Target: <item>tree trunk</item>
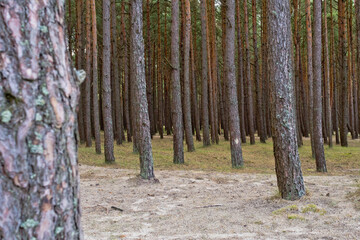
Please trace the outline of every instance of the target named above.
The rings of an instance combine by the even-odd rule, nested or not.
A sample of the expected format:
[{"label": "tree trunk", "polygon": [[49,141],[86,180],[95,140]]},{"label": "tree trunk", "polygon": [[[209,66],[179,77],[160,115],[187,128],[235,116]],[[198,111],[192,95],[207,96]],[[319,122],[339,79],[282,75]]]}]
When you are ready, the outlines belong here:
[{"label": "tree trunk", "polygon": [[113,108],[115,112],[115,131],[116,141],[118,145],[122,144],[122,134],[121,130],[122,130],[121,124],[122,126],[122,122],[121,111],[122,113],[120,98],[121,94],[120,79],[119,70],[118,65],[119,67],[118,54],[118,45],[117,40],[118,36],[117,31],[117,19],[116,2],[115,0],[111,0],[111,27],[112,35],[111,33],[112,41],[112,46],[111,44],[112,52],[112,62],[114,81],[114,87],[115,89],[113,90],[114,94],[115,101],[115,106],[113,106]]},{"label": "tree trunk", "polygon": [[242,167],[244,163],[242,157],[241,138],[239,120],[238,104],[237,95],[236,81],[235,54],[235,0],[226,0],[221,4],[225,4],[227,22],[226,25],[226,38],[227,46],[225,50],[225,54],[224,65],[226,73],[226,79],[227,93],[226,95],[228,99],[229,123],[230,137],[231,157],[232,167],[237,168]]},{"label": "tree trunk", "polygon": [[158,34],[157,47],[157,82],[158,112],[158,127],[159,133],[161,140],[163,137],[163,93],[162,72],[162,61],[161,40],[160,19],[160,1],[158,0],[157,7],[158,14],[157,18],[158,28],[157,36]]},{"label": "tree trunk", "polygon": [[181,98],[180,74],[179,49],[179,0],[172,0],[172,13],[171,36],[171,48],[172,82],[172,110],[173,132],[173,142],[174,154],[173,163],[180,164],[184,163],[183,142],[183,126]]},{"label": "tree trunk", "polygon": [[195,150],[192,133],[191,113],[190,90],[190,41],[191,23],[190,0],[185,0],[185,24],[184,55],[184,120],[186,139],[187,146],[189,153]]},{"label": "tree trunk", "polygon": [[95,143],[95,149],[97,154],[101,154],[101,150],[100,129],[99,106],[98,97],[98,60],[97,39],[97,28],[96,13],[96,9],[95,0],[91,0],[92,22],[92,41],[93,45],[92,47],[93,55],[92,53],[93,59],[92,58],[93,67],[92,71],[93,79],[93,89],[92,87],[93,92],[92,96],[94,113],[94,121]]},{"label": "tree trunk", "polygon": [[315,157],[314,138],[313,139],[314,134],[313,107],[313,99],[314,101],[313,92],[313,60],[312,39],[311,18],[311,9],[310,0],[306,0],[306,18],[307,40],[307,71],[308,91],[309,111],[309,115],[310,135],[312,154],[312,156]]},{"label": "tree trunk", "polygon": [[0,229],[0,239],[81,239],[79,195],[79,181],[77,151],[78,142],[76,112],[79,93],[78,85],[84,80],[86,74],[82,71],[77,72],[80,78],[74,79],[75,73],[72,67],[65,37],[64,15],[65,11],[64,1],[2,1],[0,9],[0,67],[0,107],[1,111],[0,130],[0,163],[1,167],[0,190],[0,214],[1,218]]},{"label": "tree trunk", "polygon": [[250,140],[250,144],[255,144],[254,129],[254,123],[253,104],[252,85],[251,76],[250,57],[249,36],[248,24],[247,1],[243,1],[244,3],[244,16],[245,22],[244,26],[245,34],[244,33],[245,41],[245,49],[246,65],[245,74],[246,88],[245,95],[247,107],[248,124],[249,130]]},{"label": "tree trunk", "polygon": [[113,144],[114,139],[113,134],[113,128],[111,96],[111,81],[110,77],[111,71],[110,72],[111,60],[111,53],[110,24],[110,0],[103,0],[103,53],[102,86],[102,94],[103,98],[102,105],[103,111],[104,133],[104,139],[105,163],[111,163],[115,161],[113,150],[114,147]]},{"label": "tree trunk", "polygon": [[327,0],[324,0],[324,6],[323,4],[324,10],[324,15],[323,20],[324,18],[324,45],[325,43],[324,50],[325,71],[325,77],[324,75],[325,81],[325,95],[324,93],[325,99],[326,119],[326,127],[328,138],[328,143],[331,148],[333,144],[332,139],[332,118],[331,113],[330,92],[330,71],[329,58],[328,37],[327,16]]},{"label": "tree trunk", "polygon": [[125,118],[127,134],[127,141],[130,142],[132,141],[132,133],[130,117],[130,101],[129,97],[130,97],[129,75],[129,57],[128,48],[129,44],[127,40],[125,26],[125,4],[126,3],[122,2],[121,11],[121,29],[123,42],[124,44],[123,49],[123,57],[124,79],[124,106]]},{"label": "tree trunk", "polygon": [[144,179],[154,179],[152,148],[151,143],[150,124],[148,110],[145,73],[145,55],[143,33],[143,15],[142,0],[132,0],[131,7],[131,41],[130,45],[131,59],[131,69],[132,79],[134,79],[134,88],[136,92],[135,97],[133,100],[136,105],[136,126],[140,159],[140,176]]},{"label": "tree trunk", "polygon": [[83,104],[84,108],[84,123],[85,131],[86,143],[86,147],[92,147],[91,120],[91,67],[91,60],[92,62],[91,53],[91,8],[90,1],[86,1],[86,70],[87,76],[85,82],[84,100]]},{"label": "tree trunk", "polygon": [[203,145],[205,146],[209,146],[210,144],[209,121],[208,98],[208,63],[207,36],[207,13],[206,0],[201,0],[201,27],[202,41],[201,39],[202,45],[202,115],[203,125],[202,123],[203,129]]},{"label": "tree trunk", "polygon": [[296,129],[294,87],[291,36],[291,24],[290,5],[289,1],[275,0],[268,0],[268,6],[269,20],[268,24],[269,38],[269,59],[268,57],[271,88],[271,109],[275,164],[278,186],[282,199],[295,200],[300,198],[305,195],[305,190],[298,151],[296,135]]},{"label": "tree trunk", "polygon": [[313,114],[314,122],[313,129],[314,137],[313,135],[315,152],[316,166],[318,172],[327,172],[325,157],[324,152],[324,141],[322,133],[322,88],[321,73],[322,69],[321,67],[322,63],[321,58],[322,54],[321,17],[321,0],[314,0],[314,46],[313,51],[314,74],[313,89],[314,93],[313,104]]},{"label": "tree trunk", "polygon": [[257,19],[256,14],[257,16],[256,7],[256,0],[252,0],[252,18],[253,34],[253,38],[254,60],[254,78],[256,86],[256,96],[257,120],[257,129],[259,138],[261,143],[266,143],[266,135],[264,127],[262,103],[262,95],[260,82],[259,73],[260,72],[259,65],[259,57],[257,43]]},{"label": "tree trunk", "polygon": [[339,83],[341,83],[341,91],[340,95],[341,103],[341,119],[340,134],[341,146],[348,146],[347,138],[348,130],[349,117],[348,96],[348,69],[346,55],[347,57],[347,52],[346,29],[345,6],[346,0],[338,0],[338,7],[339,11],[338,13],[339,35],[339,69],[340,71],[339,78],[340,76]]}]

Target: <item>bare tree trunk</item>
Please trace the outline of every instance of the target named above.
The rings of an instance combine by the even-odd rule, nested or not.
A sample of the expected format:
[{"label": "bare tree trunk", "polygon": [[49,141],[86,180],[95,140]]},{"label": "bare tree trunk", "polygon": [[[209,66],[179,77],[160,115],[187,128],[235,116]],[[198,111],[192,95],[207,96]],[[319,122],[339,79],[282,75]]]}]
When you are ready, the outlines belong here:
[{"label": "bare tree trunk", "polygon": [[162,59],[161,40],[160,19],[160,1],[158,0],[157,5],[157,11],[158,15],[157,17],[158,27],[157,31],[158,36],[157,45],[157,82],[158,112],[158,127],[159,133],[161,140],[163,137],[163,93],[162,72]]},{"label": "bare tree trunk", "polygon": [[226,79],[227,93],[226,95],[228,99],[229,120],[230,140],[231,154],[232,168],[238,168],[244,165],[242,154],[240,129],[239,120],[238,104],[237,97],[236,79],[235,58],[235,0],[226,0],[226,4],[223,0],[223,4],[225,4],[227,22],[226,27],[226,38],[227,46],[225,50],[225,54],[224,65],[226,73]]},{"label": "bare tree trunk", "polygon": [[345,7],[346,0],[338,0],[338,6],[339,14],[338,12],[339,35],[339,68],[340,72],[339,76],[340,76],[339,82],[341,83],[341,95],[340,93],[341,101],[341,119],[340,134],[341,146],[348,146],[347,138],[348,130],[349,117],[348,96],[348,69],[346,56],[347,54],[346,28]]},{"label": "bare tree trunk", "polygon": [[250,144],[255,144],[254,129],[254,122],[253,105],[252,84],[251,78],[250,59],[249,35],[248,24],[247,1],[243,1],[244,3],[244,16],[245,22],[244,26],[245,32],[244,36],[245,38],[245,58],[246,56],[245,74],[246,88],[245,95],[247,107],[248,124],[249,130],[250,140]]},{"label": "bare tree trunk", "polygon": [[321,23],[321,0],[314,0],[314,46],[313,50],[314,52],[313,57],[314,69],[313,67],[314,72],[313,91],[314,89],[313,112],[314,124],[313,126],[315,155],[316,163],[316,167],[318,172],[327,172],[325,157],[324,152],[324,142],[322,131],[322,100],[321,81],[322,77],[321,70],[322,72],[321,65],[322,48]]},{"label": "bare tree trunk", "polygon": [[191,113],[190,90],[190,41],[191,23],[190,0],[185,0],[185,24],[184,55],[184,121],[187,146],[189,152],[195,151],[192,133]]},{"label": "bare tree trunk", "polygon": [[72,67],[65,37],[64,15],[65,11],[64,1],[1,1],[0,14],[0,37],[1,47],[0,73],[1,77],[0,86],[0,107],[1,111],[0,132],[0,164],[1,168],[0,189],[0,239],[82,239],[80,220],[78,161],[77,156],[77,145],[78,141],[76,111],[79,94],[79,85],[84,79],[86,74],[82,71],[77,72],[80,78],[75,79],[75,73]]},{"label": "bare tree trunk", "polygon": [[191,95],[194,112],[195,125],[196,129],[196,139],[197,141],[201,141],[200,124],[200,120],[198,104],[197,96],[196,79],[197,81],[196,74],[195,55],[192,36],[191,38],[190,44],[191,52],[191,66],[192,70],[191,71],[192,75],[192,79],[191,83],[192,93]]},{"label": "bare tree trunk", "polygon": [[290,200],[295,200],[300,198],[305,195],[305,190],[298,151],[296,135],[296,129],[294,87],[291,38],[291,24],[290,5],[289,1],[275,0],[268,0],[268,6],[269,20],[268,24],[269,38],[269,56],[268,61],[272,95],[271,98],[271,109],[274,149],[276,173],[279,191],[282,198]]},{"label": "bare tree trunk", "polygon": [[240,1],[236,0],[236,5],[237,25],[236,23],[237,29],[237,34],[238,56],[238,79],[237,83],[238,93],[238,103],[240,126],[241,137],[242,143],[246,143],[245,121],[244,96],[244,69],[243,54],[242,43],[241,34],[241,30],[240,25],[241,27],[240,5]]},{"label": "bare tree trunk", "polygon": [[103,111],[104,133],[104,139],[105,163],[111,163],[115,161],[113,150],[114,147],[113,144],[114,139],[113,134],[113,127],[111,97],[111,81],[110,77],[111,73],[110,69],[111,63],[111,53],[110,24],[110,0],[103,0],[103,53],[102,86],[102,94],[103,98],[102,105]]},{"label": "bare tree trunk", "polygon": [[93,86],[92,91],[93,89],[92,98],[93,102],[94,120],[95,143],[95,149],[97,154],[101,154],[101,150],[100,129],[99,106],[98,97],[98,60],[97,39],[97,30],[96,11],[95,0],[91,0],[92,22],[92,42],[93,44],[92,49],[93,53],[92,57],[93,57],[92,61],[93,65],[92,73],[93,77]]},{"label": "bare tree trunk", "polygon": [[128,66],[129,61],[128,46],[129,44],[126,36],[125,23],[125,4],[126,3],[122,2],[121,9],[121,14],[122,16],[121,21],[121,25],[122,37],[124,45],[123,55],[124,80],[124,106],[125,118],[127,134],[127,141],[130,142],[132,141],[132,133],[130,117],[130,105],[129,98],[130,94],[129,77],[129,64]]},{"label": "bare tree trunk", "polygon": [[179,44],[179,0],[172,0],[172,13],[171,36],[171,50],[172,80],[172,110],[173,132],[173,139],[174,156],[173,160],[175,164],[180,164],[184,163],[183,142],[183,127],[182,116],[181,93],[180,79]]},{"label": "bare tree trunk", "polygon": [[203,145],[205,146],[209,146],[210,144],[209,121],[208,98],[208,62],[207,35],[207,13],[206,0],[201,0],[201,23],[202,45],[202,113],[203,125],[202,123],[203,129]]},{"label": "bare tree trunk", "polygon": [[140,176],[144,179],[154,179],[152,148],[151,143],[150,124],[148,111],[146,87],[145,70],[145,55],[143,33],[143,19],[142,0],[132,0],[131,8],[131,42],[130,46],[131,58],[131,69],[132,79],[134,79],[134,88],[136,92],[135,97],[133,100],[136,105],[136,122],[137,136],[139,144],[140,166]]},{"label": "bare tree trunk", "polygon": [[313,94],[313,61],[312,38],[311,17],[311,9],[310,0],[306,0],[306,18],[307,40],[307,69],[308,91],[309,111],[309,115],[310,135],[312,154],[312,156],[315,157],[314,139],[313,137],[314,133],[313,108],[313,99],[314,101]]},{"label": "bare tree trunk", "polygon": [[90,1],[86,1],[86,71],[87,75],[84,85],[85,83],[84,100],[83,104],[84,108],[84,123],[85,131],[86,143],[86,147],[92,147],[91,120],[91,73],[91,59],[92,61],[91,54],[91,8]]},{"label": "bare tree trunk", "polygon": [[261,144],[266,142],[266,137],[263,120],[262,101],[262,94],[259,76],[260,69],[259,68],[259,57],[257,43],[257,25],[256,0],[252,0],[252,12],[253,38],[254,60],[254,78],[256,86],[256,94],[257,122],[257,129]]},{"label": "bare tree trunk", "polygon": [[325,71],[325,77],[324,75],[325,81],[325,99],[326,119],[326,129],[329,140],[328,143],[331,148],[333,144],[332,139],[332,118],[331,113],[330,92],[330,71],[329,58],[328,37],[327,16],[327,0],[324,0],[324,6],[323,4],[324,10],[324,18],[323,16],[324,24],[324,45],[325,43],[324,50]]}]

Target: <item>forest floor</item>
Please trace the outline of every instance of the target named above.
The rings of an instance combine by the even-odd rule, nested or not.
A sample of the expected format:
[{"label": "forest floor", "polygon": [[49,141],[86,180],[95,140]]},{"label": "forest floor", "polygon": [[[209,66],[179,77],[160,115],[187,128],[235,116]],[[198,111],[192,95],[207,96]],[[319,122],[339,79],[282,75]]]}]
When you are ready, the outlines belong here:
[{"label": "forest floor", "polygon": [[[232,170],[227,150],[228,142],[203,149],[198,145],[196,153],[185,153],[187,165],[172,165],[172,155],[168,154],[166,149],[171,147],[171,139],[160,140],[155,138],[153,142],[155,163],[155,174],[160,183],[143,181],[138,178],[138,156],[131,153],[131,144],[115,147],[118,164],[104,165],[87,148],[79,147],[81,189],[82,223],[85,239],[155,239],[319,239],[360,239],[360,189],[359,166],[360,153],[358,140],[351,142],[349,148],[341,148],[336,146],[332,149],[326,149],[329,173],[320,175],[313,172],[314,162],[307,164],[307,141],[300,151],[307,195],[300,200],[294,201],[287,201],[279,198],[276,183],[271,143],[265,144],[247,145],[243,147],[245,163],[244,169]],[[165,157],[160,159],[162,144]]]}]

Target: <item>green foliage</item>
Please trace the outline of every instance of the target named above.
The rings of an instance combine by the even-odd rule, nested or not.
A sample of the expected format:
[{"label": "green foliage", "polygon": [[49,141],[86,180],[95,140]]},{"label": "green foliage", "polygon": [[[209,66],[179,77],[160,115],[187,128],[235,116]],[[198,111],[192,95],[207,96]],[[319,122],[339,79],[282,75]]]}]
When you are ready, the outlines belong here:
[{"label": "green foliage", "polygon": [[280,215],[285,213],[288,212],[298,212],[299,210],[298,206],[296,205],[290,205],[279,209],[272,212],[272,214],[276,215]]},{"label": "green foliage", "polygon": [[286,217],[290,220],[300,220],[302,221],[307,220],[305,218],[299,215],[295,214],[290,214]]},{"label": "green foliage", "polygon": [[319,208],[314,204],[309,204],[307,205],[303,208],[301,212],[304,213],[312,212],[317,213],[321,214],[319,215],[324,215],[326,212],[326,210]]}]

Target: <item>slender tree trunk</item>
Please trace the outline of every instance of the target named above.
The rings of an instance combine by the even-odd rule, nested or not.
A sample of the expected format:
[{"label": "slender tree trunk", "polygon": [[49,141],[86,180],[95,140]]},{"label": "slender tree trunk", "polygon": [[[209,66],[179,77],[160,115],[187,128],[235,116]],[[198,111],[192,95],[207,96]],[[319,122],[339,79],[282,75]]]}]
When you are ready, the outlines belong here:
[{"label": "slender tree trunk", "polygon": [[[79,69],[83,69],[83,43],[82,39],[83,31],[82,27],[83,25],[81,19],[82,14],[83,2],[81,1],[77,1],[76,4],[76,16],[77,20],[76,41],[76,67]],[[78,118],[79,132],[80,142],[83,143],[85,142],[84,118],[83,109],[83,103],[82,99],[83,91],[83,84],[80,88],[81,94],[80,93],[79,105]]]},{"label": "slender tree trunk", "polygon": [[90,1],[86,1],[86,70],[87,76],[85,82],[84,103],[84,121],[85,131],[86,143],[86,147],[91,147],[92,145],[91,123],[91,68],[91,59],[92,61],[91,54],[91,8]]},{"label": "slender tree trunk", "polygon": [[229,113],[228,106],[229,106],[228,99],[226,96],[227,87],[225,79],[226,79],[226,73],[224,64],[225,54],[225,49],[227,48],[226,35],[226,8],[225,4],[222,4],[221,8],[222,28],[222,57],[223,61],[222,78],[222,90],[223,100],[222,98],[223,106],[223,119],[224,137],[225,141],[229,141],[229,116],[228,111]]},{"label": "slender tree trunk", "polygon": [[249,37],[248,22],[248,13],[247,1],[243,1],[244,5],[244,16],[245,22],[244,26],[245,34],[244,33],[245,41],[245,51],[246,63],[245,76],[246,86],[245,95],[247,107],[248,124],[249,130],[250,140],[250,144],[255,144],[254,129],[254,122],[253,105],[252,84],[251,78],[250,55]]},{"label": "slender tree trunk", "polygon": [[180,71],[179,40],[179,0],[172,0],[172,13],[171,36],[171,48],[172,82],[172,108],[173,134],[173,142],[174,154],[173,163],[180,164],[184,163],[183,142],[183,130],[182,113],[181,96],[180,75]]},{"label": "slender tree trunk", "polygon": [[101,150],[100,129],[99,106],[98,97],[98,60],[97,39],[97,28],[96,13],[96,9],[95,0],[91,0],[92,22],[92,47],[93,55],[92,53],[93,60],[92,58],[93,67],[92,71],[93,81],[93,86],[92,90],[93,90],[92,96],[94,113],[94,123],[95,143],[95,149],[97,154],[101,154]]},{"label": "slender tree trunk", "polygon": [[192,134],[191,113],[190,90],[190,41],[191,23],[190,0],[185,0],[184,4],[185,4],[185,28],[184,51],[184,120],[186,139],[187,146],[189,153],[195,150]]},{"label": "slender tree trunk", "polygon": [[162,72],[162,59],[161,40],[160,19],[160,1],[158,0],[157,5],[157,20],[158,26],[157,33],[158,37],[157,42],[157,82],[158,112],[158,127],[159,133],[161,140],[163,137],[163,93]]},{"label": "slender tree trunk", "polygon": [[150,121],[151,131],[151,135],[155,135],[154,120],[153,106],[152,91],[152,84],[151,71],[152,67],[151,54],[151,44],[150,15],[150,1],[146,0],[146,13],[147,33],[146,39],[147,51],[147,66],[146,81],[148,108],[149,115]]},{"label": "slender tree trunk", "polygon": [[206,0],[201,0],[201,23],[202,45],[202,119],[203,125],[202,123],[203,129],[203,145],[205,146],[209,146],[210,144],[209,121],[208,98],[208,62],[207,35],[207,13]]},{"label": "slender tree trunk", "polygon": [[327,16],[327,0],[324,0],[324,6],[323,4],[324,12],[324,18],[323,16],[324,22],[324,45],[325,43],[324,50],[325,71],[325,77],[324,75],[325,81],[325,99],[326,119],[326,124],[327,134],[329,139],[328,143],[331,148],[333,144],[332,139],[332,118],[331,113],[330,92],[330,73],[329,56],[328,37]]},{"label": "slender tree trunk", "polygon": [[104,133],[104,139],[105,163],[111,163],[115,161],[113,150],[114,147],[113,144],[114,139],[113,134],[113,128],[111,97],[111,78],[110,80],[111,73],[110,69],[111,63],[111,53],[110,24],[110,0],[103,0],[103,51],[102,88],[102,94],[103,98],[102,105],[103,111]]},{"label": "slender tree trunk", "polygon": [[258,136],[260,137],[260,141],[261,143],[265,143],[266,141],[266,137],[263,120],[262,103],[262,95],[260,82],[259,71],[260,73],[259,64],[259,57],[257,43],[257,25],[256,0],[252,0],[252,12],[253,38],[254,60],[254,78],[256,86],[256,100],[257,114],[257,126]]},{"label": "slender tree trunk", "polygon": [[311,9],[310,0],[306,0],[306,18],[307,40],[307,73],[308,89],[309,113],[310,133],[310,137],[312,149],[312,156],[315,157],[314,138],[313,139],[314,134],[313,107],[313,99],[314,101],[313,92],[313,61],[312,38],[311,17]]},{"label": "slender tree trunk", "polygon": [[290,5],[289,1],[275,0],[269,0],[268,5],[269,21],[268,25],[269,37],[269,70],[272,94],[271,99],[271,110],[274,148],[275,164],[278,186],[282,198],[290,200],[295,200],[300,198],[305,195],[305,190],[298,151],[296,135],[296,129],[294,87],[291,38],[291,24]]},{"label": "slender tree trunk", "polygon": [[190,46],[191,50],[191,66],[192,70],[191,71],[192,75],[192,79],[191,83],[192,93],[191,95],[194,112],[195,125],[196,129],[196,139],[197,141],[201,141],[200,124],[200,120],[198,104],[197,96],[196,79],[197,81],[196,74],[195,55],[194,51],[193,40],[191,36]]},{"label": "slender tree trunk", "polygon": [[331,59],[330,57],[332,72],[331,70],[332,78],[333,90],[331,91],[333,94],[332,101],[331,101],[333,105],[333,121],[334,125],[333,129],[335,130],[335,134],[336,144],[340,144],[339,133],[339,128],[338,107],[338,87],[337,80],[338,82],[336,63],[335,59],[335,55],[337,56],[335,49],[335,40],[334,27],[335,23],[333,19],[333,6],[332,4],[333,0],[330,0],[330,16],[331,20],[330,29],[330,37],[331,37],[330,41],[331,45]]},{"label": "slender tree trunk", "polygon": [[341,119],[340,134],[341,146],[348,146],[347,138],[348,130],[349,117],[348,96],[348,69],[346,56],[347,54],[346,28],[345,7],[346,0],[338,0],[338,8],[339,12],[338,13],[339,35],[339,68],[340,72],[339,76],[340,76],[339,82],[341,83],[341,92],[340,96],[341,102]]},{"label": "slender tree trunk", "polygon": [[126,34],[125,23],[125,4],[126,3],[122,2],[121,9],[121,14],[122,16],[121,21],[121,25],[122,37],[124,45],[123,56],[124,80],[124,106],[125,118],[127,134],[127,141],[130,142],[132,141],[132,131],[130,117],[130,101],[129,96],[130,96],[129,75],[129,64],[128,66],[129,60],[128,45],[129,45]]},{"label": "slender tree trunk", "polygon": [[77,129],[76,110],[79,97],[79,85],[85,78],[85,72],[81,71],[77,72],[79,78],[75,80],[75,73],[72,66],[65,36],[64,16],[65,8],[65,1],[2,1],[0,9],[0,36],[1,48],[0,73],[1,77],[0,86],[0,107],[1,111],[0,132],[0,164],[1,168],[0,189],[0,239],[82,239],[80,220],[78,159],[77,158]]},{"label": "slender tree trunk", "polygon": [[322,48],[321,23],[321,0],[314,0],[314,46],[313,50],[314,52],[313,57],[314,69],[314,79],[313,83],[314,97],[313,103],[314,111],[313,109],[314,124],[313,126],[315,155],[316,163],[316,167],[318,172],[327,172],[323,143],[324,145],[324,140],[322,134],[322,106],[321,81],[322,77],[321,70],[322,72],[321,65]]},{"label": "slender tree trunk", "polygon": [[236,81],[235,54],[235,0],[223,0],[223,4],[225,4],[227,22],[226,25],[226,38],[227,46],[225,50],[225,54],[224,65],[226,73],[226,79],[227,93],[226,95],[228,99],[229,121],[230,139],[231,155],[232,167],[237,168],[243,166],[242,150],[241,145],[241,138],[239,121],[239,117],[237,95]]},{"label": "slender tree trunk", "polygon": [[117,36],[118,38],[117,29],[117,20],[116,4],[115,0],[111,0],[111,15],[112,47],[112,54],[113,58],[112,61],[114,81],[114,91],[115,104],[114,108],[115,112],[115,121],[116,141],[118,145],[122,144],[122,134],[121,129],[122,131],[121,125],[122,121],[121,114],[121,107],[120,98],[121,94],[120,79],[119,70],[118,65],[119,67],[118,55]]},{"label": "slender tree trunk", "polygon": [[130,61],[131,71],[134,87],[136,93],[133,100],[136,105],[135,111],[136,119],[136,126],[140,159],[140,174],[141,178],[150,180],[155,178],[153,170],[153,161],[150,128],[150,123],[148,111],[145,69],[145,55],[143,33],[143,12],[142,8],[143,2],[142,0],[132,0],[130,9],[131,21],[131,40],[130,47],[131,57]]},{"label": "slender tree trunk", "polygon": [[356,52],[356,66],[357,76],[356,80],[357,82],[358,90],[357,97],[358,95],[357,102],[358,102],[357,115],[356,115],[358,123],[358,130],[360,134],[360,113],[359,115],[360,109],[360,78],[358,75],[360,72],[360,1],[358,0],[356,0],[355,4],[355,8],[356,26],[356,47],[357,51]]}]

